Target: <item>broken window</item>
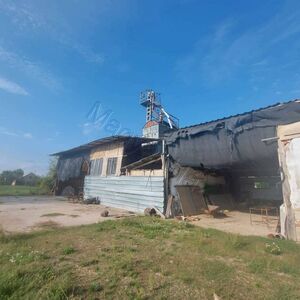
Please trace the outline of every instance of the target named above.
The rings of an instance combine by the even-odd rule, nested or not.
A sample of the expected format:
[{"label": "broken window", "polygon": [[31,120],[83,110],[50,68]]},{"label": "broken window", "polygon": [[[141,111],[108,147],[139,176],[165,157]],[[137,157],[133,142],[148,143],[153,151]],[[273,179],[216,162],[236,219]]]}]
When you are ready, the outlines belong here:
[{"label": "broken window", "polygon": [[102,174],[103,158],[101,158],[99,159],[91,160],[90,175],[95,176],[100,176]]},{"label": "broken window", "polygon": [[116,174],[117,158],[118,157],[111,157],[113,158],[108,158],[107,163],[107,175],[114,175]]}]

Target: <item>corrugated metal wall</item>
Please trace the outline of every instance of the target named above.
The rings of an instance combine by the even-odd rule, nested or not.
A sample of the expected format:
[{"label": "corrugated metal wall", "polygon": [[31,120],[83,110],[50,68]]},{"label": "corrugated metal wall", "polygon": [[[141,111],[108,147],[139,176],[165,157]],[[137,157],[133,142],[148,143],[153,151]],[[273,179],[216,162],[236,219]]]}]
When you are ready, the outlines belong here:
[{"label": "corrugated metal wall", "polygon": [[154,206],[158,207],[162,212],[164,208],[164,176],[158,176],[153,177],[149,176],[113,176],[111,177],[85,176],[84,193],[85,199],[94,197],[98,197],[101,204],[137,212],[143,212],[145,208]]}]

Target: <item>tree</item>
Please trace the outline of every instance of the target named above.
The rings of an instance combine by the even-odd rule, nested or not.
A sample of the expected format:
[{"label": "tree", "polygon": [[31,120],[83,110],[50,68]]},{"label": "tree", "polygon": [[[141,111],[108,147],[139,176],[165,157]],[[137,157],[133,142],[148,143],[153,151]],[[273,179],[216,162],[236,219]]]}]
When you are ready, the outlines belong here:
[{"label": "tree", "polygon": [[49,162],[49,167],[47,175],[41,178],[40,185],[41,188],[46,190],[49,192],[51,192],[55,184],[56,178],[56,172],[57,160],[56,158],[52,158]]},{"label": "tree", "polygon": [[0,175],[0,184],[5,185],[11,185],[13,181],[21,179],[24,175],[24,171],[21,169],[18,169],[14,170],[7,170],[3,171]]}]

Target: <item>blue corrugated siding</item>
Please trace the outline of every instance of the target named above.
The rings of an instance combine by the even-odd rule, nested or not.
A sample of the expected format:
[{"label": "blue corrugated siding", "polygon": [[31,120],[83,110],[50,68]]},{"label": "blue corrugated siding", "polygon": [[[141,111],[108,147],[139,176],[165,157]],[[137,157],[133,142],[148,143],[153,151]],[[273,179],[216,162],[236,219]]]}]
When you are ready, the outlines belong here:
[{"label": "blue corrugated siding", "polygon": [[110,177],[90,176],[85,176],[84,195],[85,199],[89,198],[98,197],[101,203],[101,204],[109,206],[128,210],[138,212],[143,212],[145,208],[156,206],[163,212],[164,206],[164,177],[160,176],[151,177],[147,176],[114,176]]}]

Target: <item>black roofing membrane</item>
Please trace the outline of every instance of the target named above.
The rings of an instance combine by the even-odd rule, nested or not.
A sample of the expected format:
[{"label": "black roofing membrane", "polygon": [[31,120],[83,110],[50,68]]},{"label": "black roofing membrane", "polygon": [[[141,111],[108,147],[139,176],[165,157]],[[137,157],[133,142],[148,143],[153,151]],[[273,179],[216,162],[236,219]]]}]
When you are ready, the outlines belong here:
[{"label": "black roofing membrane", "polygon": [[279,166],[278,164],[277,143],[276,139],[269,141],[262,141],[263,139],[276,137],[277,125],[283,125],[300,121],[300,102],[297,100],[234,116],[206,123],[184,128],[173,132],[166,137],[166,142],[169,153],[173,159],[177,161],[183,166],[198,167],[210,169],[214,169],[247,170],[253,172],[263,172],[269,170],[278,170]]}]

